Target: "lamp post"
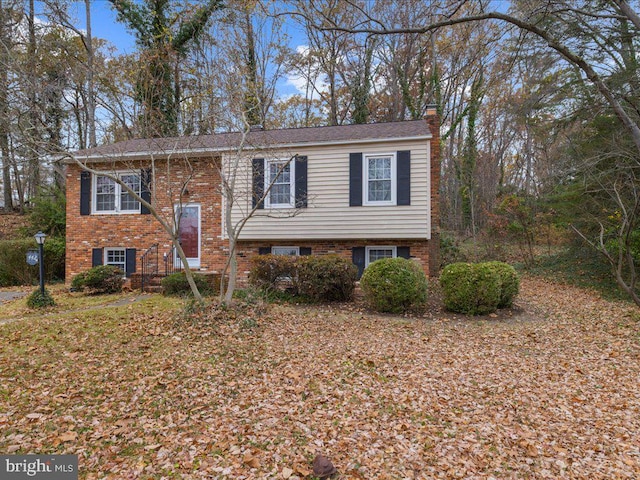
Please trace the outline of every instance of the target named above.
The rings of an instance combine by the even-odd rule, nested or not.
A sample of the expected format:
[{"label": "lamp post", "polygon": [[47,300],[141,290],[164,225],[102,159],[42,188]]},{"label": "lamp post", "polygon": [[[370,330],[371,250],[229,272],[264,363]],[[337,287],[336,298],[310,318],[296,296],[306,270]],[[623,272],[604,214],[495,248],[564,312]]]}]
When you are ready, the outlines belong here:
[{"label": "lamp post", "polygon": [[39,248],[39,255],[38,259],[39,263],[40,288],[42,298],[45,294],[44,281],[44,262],[43,264],[44,256],[44,246],[46,235],[40,231],[34,236]]}]

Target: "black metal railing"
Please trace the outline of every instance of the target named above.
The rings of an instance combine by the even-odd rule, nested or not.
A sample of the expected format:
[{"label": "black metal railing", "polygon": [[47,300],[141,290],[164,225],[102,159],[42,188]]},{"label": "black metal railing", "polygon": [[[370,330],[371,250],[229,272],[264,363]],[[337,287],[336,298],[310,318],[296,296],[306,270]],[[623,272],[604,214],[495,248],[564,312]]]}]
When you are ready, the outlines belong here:
[{"label": "black metal railing", "polygon": [[144,253],[141,257],[141,290],[144,291],[145,287],[150,284],[152,278],[158,275],[159,269],[159,265],[158,244],[154,244],[148,249]]},{"label": "black metal railing", "polygon": [[178,271],[182,271],[183,269],[182,263],[179,257],[176,253],[175,248],[171,248],[169,251],[163,254],[163,258],[165,271],[165,276],[170,275]]}]

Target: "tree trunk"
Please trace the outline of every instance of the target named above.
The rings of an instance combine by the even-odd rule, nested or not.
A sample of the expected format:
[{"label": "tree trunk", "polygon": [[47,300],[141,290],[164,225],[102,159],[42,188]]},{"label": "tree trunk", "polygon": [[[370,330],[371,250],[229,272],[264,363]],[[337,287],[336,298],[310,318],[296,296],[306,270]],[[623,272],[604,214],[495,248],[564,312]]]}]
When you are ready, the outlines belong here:
[{"label": "tree trunk", "polygon": [[88,147],[92,148],[97,146],[96,132],[95,105],[94,70],[94,53],[92,40],[91,21],[90,0],[85,0],[86,20],[86,32],[85,37],[86,41],[87,61],[87,100],[86,104],[87,118],[87,124],[86,128],[88,133],[89,138]]},{"label": "tree trunk", "polygon": [[36,68],[36,48],[34,0],[29,0],[28,27],[27,61],[28,71],[24,75],[28,77],[27,82],[29,118],[28,135],[30,141],[28,157],[29,171],[27,182],[27,194],[28,198],[36,195],[41,182],[41,176],[38,152],[40,148],[38,134],[39,130],[38,111],[38,107],[35,83],[36,79],[34,75]]},{"label": "tree trunk", "polygon": [[2,47],[0,49],[0,155],[2,159],[3,202],[5,211],[9,212],[13,209],[13,205],[10,169],[11,169],[9,147],[9,130],[10,126],[8,117],[9,113],[8,104],[8,74],[7,74],[9,58],[10,41],[8,33],[7,16],[4,10],[3,0],[0,0],[0,44]]}]

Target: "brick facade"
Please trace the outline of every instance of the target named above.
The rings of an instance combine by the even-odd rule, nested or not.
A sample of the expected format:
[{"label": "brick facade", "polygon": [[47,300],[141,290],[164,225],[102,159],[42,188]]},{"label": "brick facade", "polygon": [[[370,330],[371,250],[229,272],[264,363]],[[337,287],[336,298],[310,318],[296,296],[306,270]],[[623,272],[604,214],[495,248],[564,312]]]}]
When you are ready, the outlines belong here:
[{"label": "brick facade", "polygon": [[238,271],[240,280],[245,280],[251,268],[251,259],[260,253],[260,248],[269,248],[275,246],[292,246],[311,249],[311,254],[315,255],[336,254],[348,260],[352,260],[352,249],[356,247],[390,246],[399,247],[409,247],[411,258],[419,263],[427,275],[436,275],[437,271],[430,270],[430,256],[431,242],[427,240],[378,240],[373,241],[361,240],[321,241],[304,241],[278,242],[271,241],[267,242],[240,242],[238,246]]},{"label": "brick facade", "polygon": [[[157,243],[160,255],[171,250],[171,238],[153,215],[131,214],[122,214],[80,215],[80,167],[71,163],[66,170],[67,200],[66,278],[69,282],[73,276],[92,267],[92,248],[135,248],[137,252],[137,265],[139,266],[140,257],[148,248]],[[171,224],[174,205],[180,203],[182,188],[186,179],[190,178],[187,191],[182,194],[182,202],[188,204],[199,204],[201,208],[201,271],[218,271],[222,268],[224,260],[224,243],[221,237],[221,215],[222,201],[218,186],[219,180],[218,170],[211,159],[194,159],[187,161],[171,160],[169,176],[166,161],[155,161],[156,173],[152,179],[152,204],[161,206],[159,213]],[[133,170],[148,167],[147,163],[114,165],[113,170]]]},{"label": "brick facade", "polygon": [[[66,278],[68,283],[74,275],[91,268],[93,248],[136,248],[136,267],[140,269],[140,257],[151,245],[158,244],[159,256],[171,249],[170,237],[153,215],[133,214],[102,214],[80,215],[80,191],[81,167],[70,163],[66,166],[67,216]],[[228,242],[222,238],[222,199],[219,188],[220,180],[216,163],[221,159],[208,157],[185,160],[174,159],[169,162],[155,159],[151,204],[158,206],[162,217],[170,224],[174,206],[180,203],[201,205],[201,271],[213,273],[222,271],[228,252]],[[299,241],[239,242],[238,259],[239,285],[245,283],[252,256],[257,255],[261,247],[281,246],[295,246],[311,248],[312,254],[324,254],[335,253],[351,260],[352,247],[381,246],[410,247],[410,256],[421,264],[426,274],[433,276],[438,274],[439,224],[439,189],[440,167],[439,155],[440,145],[438,118],[434,115],[426,118],[433,137],[430,148],[432,240],[379,240]],[[149,163],[143,161],[133,164],[95,164],[95,170],[138,170],[151,167]],[[187,192],[183,186],[188,179]]]}]

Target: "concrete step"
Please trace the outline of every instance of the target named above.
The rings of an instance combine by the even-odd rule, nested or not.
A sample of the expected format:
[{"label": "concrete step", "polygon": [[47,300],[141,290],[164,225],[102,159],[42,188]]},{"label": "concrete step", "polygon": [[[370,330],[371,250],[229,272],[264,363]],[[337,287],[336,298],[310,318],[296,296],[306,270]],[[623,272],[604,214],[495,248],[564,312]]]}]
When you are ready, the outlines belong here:
[{"label": "concrete step", "polygon": [[160,285],[145,285],[144,290],[145,292],[152,293],[162,293],[163,291],[163,287]]}]

